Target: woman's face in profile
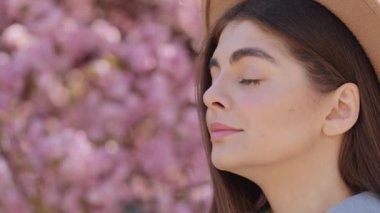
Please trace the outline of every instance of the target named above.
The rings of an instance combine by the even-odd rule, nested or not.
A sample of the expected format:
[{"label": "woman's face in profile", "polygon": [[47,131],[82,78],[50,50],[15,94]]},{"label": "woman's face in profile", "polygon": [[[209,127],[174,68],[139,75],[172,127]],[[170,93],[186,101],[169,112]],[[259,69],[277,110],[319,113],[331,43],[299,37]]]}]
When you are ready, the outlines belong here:
[{"label": "woman's face in profile", "polygon": [[276,37],[258,27],[255,23],[248,21],[236,21],[228,24],[221,34],[219,42],[210,62],[210,72],[212,79],[212,84],[204,94],[203,99],[207,107],[206,119],[209,130],[212,123],[219,122],[242,131],[221,137],[210,132],[212,144],[211,160],[218,169],[243,173],[247,168],[274,165],[288,161],[296,160],[303,156],[308,155],[309,152],[322,136],[322,124],[324,117],[323,96],[313,89],[306,76],[307,72],[303,66],[292,57],[282,41]]}]

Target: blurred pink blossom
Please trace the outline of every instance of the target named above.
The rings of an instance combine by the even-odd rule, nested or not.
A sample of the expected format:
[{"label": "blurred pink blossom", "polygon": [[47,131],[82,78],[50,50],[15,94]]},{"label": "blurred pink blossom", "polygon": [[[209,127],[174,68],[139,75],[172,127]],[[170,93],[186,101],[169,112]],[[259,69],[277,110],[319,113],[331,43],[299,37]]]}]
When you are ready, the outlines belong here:
[{"label": "blurred pink blossom", "polygon": [[116,0],[104,1],[78,0],[5,0],[0,3],[0,74],[0,212],[20,213],[37,212],[177,212],[208,212],[212,194],[205,156],[202,147],[196,110],[194,106],[194,91],[195,59],[198,48],[200,29],[200,0],[166,0],[162,1]]}]

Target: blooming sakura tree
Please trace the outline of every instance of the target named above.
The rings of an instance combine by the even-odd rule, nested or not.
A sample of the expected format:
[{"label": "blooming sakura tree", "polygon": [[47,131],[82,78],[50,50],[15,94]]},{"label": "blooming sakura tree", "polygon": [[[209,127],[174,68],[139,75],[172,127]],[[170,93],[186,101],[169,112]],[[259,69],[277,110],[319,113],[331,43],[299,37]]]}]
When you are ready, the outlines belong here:
[{"label": "blooming sakura tree", "polygon": [[200,0],[17,0],[0,0],[0,212],[108,212],[207,212],[211,195],[207,166],[200,139],[200,133],[195,106],[193,83],[195,72],[195,59],[198,48],[200,29]]}]

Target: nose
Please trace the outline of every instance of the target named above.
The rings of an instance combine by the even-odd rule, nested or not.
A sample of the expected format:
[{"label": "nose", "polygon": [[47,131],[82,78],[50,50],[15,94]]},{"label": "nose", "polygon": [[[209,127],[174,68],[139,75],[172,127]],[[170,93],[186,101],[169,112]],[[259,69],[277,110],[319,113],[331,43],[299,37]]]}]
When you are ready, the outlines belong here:
[{"label": "nose", "polygon": [[207,108],[215,110],[225,110],[229,108],[230,106],[230,101],[226,93],[226,87],[215,82],[215,83],[210,86],[205,92],[203,95],[203,101]]}]

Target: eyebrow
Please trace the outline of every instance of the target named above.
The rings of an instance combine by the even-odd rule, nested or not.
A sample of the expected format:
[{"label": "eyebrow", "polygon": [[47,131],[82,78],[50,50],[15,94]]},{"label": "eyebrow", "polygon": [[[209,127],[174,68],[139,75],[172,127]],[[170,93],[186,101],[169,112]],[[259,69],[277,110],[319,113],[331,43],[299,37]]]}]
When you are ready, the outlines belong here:
[{"label": "eyebrow", "polygon": [[[257,57],[265,60],[273,64],[277,64],[277,62],[275,58],[261,49],[253,47],[249,47],[245,48],[242,48],[237,50],[233,52],[230,58],[230,64],[236,63],[238,61],[244,57],[249,57],[249,56],[253,57]],[[209,63],[209,69],[214,66],[220,68],[220,66],[216,58],[212,58]]]}]

